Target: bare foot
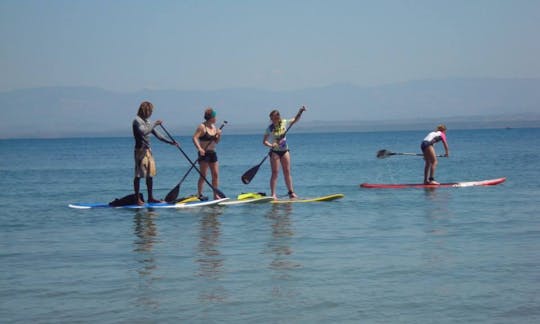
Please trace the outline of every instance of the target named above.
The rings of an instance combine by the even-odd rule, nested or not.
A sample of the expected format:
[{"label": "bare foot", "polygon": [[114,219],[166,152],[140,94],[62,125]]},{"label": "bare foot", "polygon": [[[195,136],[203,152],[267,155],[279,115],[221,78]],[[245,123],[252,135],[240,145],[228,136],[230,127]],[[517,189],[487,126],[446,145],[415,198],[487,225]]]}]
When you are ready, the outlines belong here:
[{"label": "bare foot", "polygon": [[152,203],[162,203],[163,201],[164,200],[160,200],[153,198],[151,198],[147,200],[149,201],[147,202]]},{"label": "bare foot", "polygon": [[141,206],[145,205],[144,204],[144,201],[138,199],[136,202],[136,205]]}]

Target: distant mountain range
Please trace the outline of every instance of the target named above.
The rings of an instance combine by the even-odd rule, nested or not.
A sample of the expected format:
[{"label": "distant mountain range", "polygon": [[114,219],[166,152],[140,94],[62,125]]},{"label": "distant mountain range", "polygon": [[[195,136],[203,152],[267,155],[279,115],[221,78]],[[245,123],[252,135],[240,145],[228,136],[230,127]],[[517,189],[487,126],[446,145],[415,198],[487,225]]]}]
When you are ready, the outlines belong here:
[{"label": "distant mountain range", "polygon": [[295,127],[297,131],[370,131],[394,129],[431,129],[437,123],[444,122],[451,128],[520,127],[540,127],[540,79],[511,79],[476,78],[470,79],[421,80],[373,87],[364,87],[347,84],[340,84],[294,91],[268,91],[248,88],[207,91],[146,90],[129,93],[113,92],[93,87],[56,87],[24,89],[0,93],[3,124],[0,130],[0,138],[38,137],[123,136],[131,136],[131,123],[142,100],[152,101],[156,108],[152,119],[162,119],[167,127],[176,134],[191,134],[202,119],[204,107],[210,106],[216,109],[219,121],[228,120],[227,133],[261,133],[269,121],[268,114],[272,109],[278,108],[284,116],[294,116],[300,105],[306,105],[308,109],[301,122]]}]

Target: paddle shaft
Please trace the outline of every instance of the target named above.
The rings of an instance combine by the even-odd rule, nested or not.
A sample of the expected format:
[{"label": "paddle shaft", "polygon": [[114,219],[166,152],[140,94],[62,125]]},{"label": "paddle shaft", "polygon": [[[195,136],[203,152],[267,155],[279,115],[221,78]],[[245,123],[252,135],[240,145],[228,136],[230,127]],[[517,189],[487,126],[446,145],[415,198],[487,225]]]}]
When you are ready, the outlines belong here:
[{"label": "paddle shaft", "polygon": [[[191,166],[188,170],[184,175],[177,185],[171,190],[167,196],[168,197],[178,190],[180,186],[187,177],[194,167],[194,165],[191,165]],[[221,131],[227,123],[225,120],[219,128]],[[207,143],[204,149],[206,150],[208,148],[212,141],[211,141]],[[175,200],[177,197],[174,197]],[[177,196],[177,192],[176,195]]]},{"label": "paddle shaft", "polygon": [[403,153],[397,152],[393,152],[388,155],[399,155],[416,156],[423,156],[423,154],[417,153]]},{"label": "paddle shaft", "polygon": [[[261,166],[271,153],[272,151],[272,149],[269,150],[269,151],[257,166],[257,168]],[[282,136],[282,137],[286,137],[285,136],[289,130],[294,124],[289,125],[288,127]]]},{"label": "paddle shaft", "polygon": [[[385,149],[378,151],[376,156],[380,159],[387,158],[385,157],[396,155],[417,156],[423,156],[423,154],[419,153],[410,153],[392,152]],[[437,155],[437,157],[445,157],[445,155]]]},{"label": "paddle shaft", "polygon": [[[423,154],[419,153],[404,153],[396,152],[392,152],[388,154],[389,156],[392,155],[399,155],[416,156],[424,156]],[[443,155],[437,155],[437,157],[446,157]]]},{"label": "paddle shaft", "polygon": [[178,142],[176,142],[172,136],[162,124],[160,124],[161,127],[172,141],[178,144],[176,146],[183,155],[188,161],[191,165],[199,174],[214,192],[215,192],[222,198],[226,198],[226,195],[218,189],[214,187],[213,186],[196,166],[195,164],[183,150],[180,146]]},{"label": "paddle shaft", "polygon": [[[264,157],[259,164],[251,168],[242,175],[241,179],[244,184],[249,184],[254,177],[258,171],[260,167],[272,152],[271,148],[268,153]],[[300,110],[295,117],[295,122],[290,124],[287,128],[285,132],[283,133],[282,138],[284,138],[289,130],[294,125],[305,109],[303,106],[304,110],[300,109]]]},{"label": "paddle shaft", "polygon": [[[184,181],[188,175],[195,166],[195,164],[192,164],[188,171],[184,175],[178,184],[179,187],[181,183],[184,182]],[[209,141],[204,148],[206,150],[211,143],[212,145],[212,141]],[[227,122],[225,121],[219,128],[220,130],[223,129],[223,128]]]}]

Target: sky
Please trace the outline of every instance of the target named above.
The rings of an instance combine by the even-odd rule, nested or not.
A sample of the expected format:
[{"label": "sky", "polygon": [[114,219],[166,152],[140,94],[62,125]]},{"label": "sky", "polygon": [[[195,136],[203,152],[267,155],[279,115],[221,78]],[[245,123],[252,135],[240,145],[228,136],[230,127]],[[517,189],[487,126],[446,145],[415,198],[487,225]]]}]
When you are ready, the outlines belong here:
[{"label": "sky", "polygon": [[301,89],[343,83],[365,86],[371,86],[415,80],[459,77],[540,78],[540,0],[510,0],[401,0],[346,1],[336,0],[207,1],[75,0],[0,0],[0,91],[37,87],[66,86],[91,86],[113,91],[130,92],[146,89],[191,90],[211,90],[237,88],[254,88],[277,91]]}]

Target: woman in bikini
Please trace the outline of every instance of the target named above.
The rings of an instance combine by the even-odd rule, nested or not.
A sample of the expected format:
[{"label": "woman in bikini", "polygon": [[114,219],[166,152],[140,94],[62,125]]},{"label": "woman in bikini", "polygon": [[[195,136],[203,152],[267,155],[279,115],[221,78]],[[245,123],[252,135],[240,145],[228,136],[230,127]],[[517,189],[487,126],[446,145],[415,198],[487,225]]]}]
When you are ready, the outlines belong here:
[{"label": "woman in bikini", "polygon": [[435,131],[429,133],[424,139],[421,144],[421,149],[423,153],[425,162],[424,175],[424,184],[431,184],[435,185],[439,184],[435,179],[435,173],[436,167],[438,162],[435,150],[433,145],[438,142],[442,140],[445,151],[445,157],[449,157],[449,148],[447,143],[446,134],[447,127],[444,124],[438,125]]},{"label": "woman in bikini", "polygon": [[303,105],[293,119],[282,119],[278,110],[273,110],[269,116],[272,123],[267,127],[263,139],[263,144],[266,146],[271,148],[270,157],[271,170],[272,172],[270,181],[271,195],[274,199],[277,199],[276,188],[280,165],[282,166],[284,178],[288,191],[289,198],[298,198],[294,191],[291,173],[290,162],[290,154],[285,135],[287,129],[295,123],[299,121],[302,114],[306,109]]},{"label": "woman in bikini", "polygon": [[[205,121],[198,126],[193,136],[193,142],[198,152],[198,158],[201,174],[205,176],[200,176],[198,182],[198,192],[199,198],[203,198],[203,187],[208,168],[210,168],[212,179],[212,185],[215,189],[219,187],[219,167],[218,158],[215,149],[217,143],[219,143],[221,134],[221,130],[215,126],[216,120],[216,111],[211,108],[207,108],[204,113],[204,117]],[[214,199],[222,198],[214,191]]]}]

